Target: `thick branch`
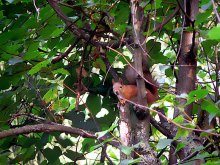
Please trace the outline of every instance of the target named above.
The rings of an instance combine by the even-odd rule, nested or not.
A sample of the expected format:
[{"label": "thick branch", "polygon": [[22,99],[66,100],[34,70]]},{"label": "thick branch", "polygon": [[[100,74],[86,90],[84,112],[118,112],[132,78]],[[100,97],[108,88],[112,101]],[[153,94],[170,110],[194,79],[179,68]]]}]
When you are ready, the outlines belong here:
[{"label": "thick branch", "polygon": [[[7,130],[0,132],[0,139],[1,139],[12,136],[23,134],[33,133],[42,132],[48,132],[46,133],[55,132],[60,132],[72,134],[81,136],[85,138],[91,138],[96,139],[102,141],[106,140],[107,138],[108,137],[104,137],[98,138],[98,136],[96,136],[94,132],[89,132],[78,128],[70,127],[65,126],[57,124],[38,124],[36,125],[30,125],[21,127],[8,130]],[[120,144],[119,143],[115,141],[112,141],[108,143],[116,147]]]},{"label": "thick branch", "polygon": [[173,137],[173,136],[169,130],[164,127],[165,126],[159,123],[151,116],[150,117],[150,123],[159,131],[165,136],[170,139],[174,138]]}]

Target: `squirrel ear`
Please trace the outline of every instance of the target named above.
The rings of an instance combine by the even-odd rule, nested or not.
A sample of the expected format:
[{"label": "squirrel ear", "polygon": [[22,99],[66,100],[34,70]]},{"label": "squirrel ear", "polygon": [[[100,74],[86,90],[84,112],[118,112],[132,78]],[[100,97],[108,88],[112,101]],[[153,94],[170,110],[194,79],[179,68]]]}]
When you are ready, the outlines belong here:
[{"label": "squirrel ear", "polygon": [[119,77],[119,81],[122,85],[123,84],[123,80],[120,78]]},{"label": "squirrel ear", "polygon": [[112,78],[112,84],[116,83],[115,82],[114,78],[113,80]]}]

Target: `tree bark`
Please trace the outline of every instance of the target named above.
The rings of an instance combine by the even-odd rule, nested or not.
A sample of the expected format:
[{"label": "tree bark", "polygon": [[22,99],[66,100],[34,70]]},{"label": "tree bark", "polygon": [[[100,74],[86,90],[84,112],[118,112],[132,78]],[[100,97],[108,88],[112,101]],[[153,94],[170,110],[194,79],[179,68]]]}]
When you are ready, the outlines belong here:
[{"label": "tree bark", "polygon": [[[122,145],[126,146],[131,147],[132,143],[132,130],[131,126],[132,128],[131,121],[131,116],[128,103],[126,103],[125,106],[121,106],[120,108],[120,112],[119,114],[120,118],[119,125],[120,139],[122,143]],[[131,155],[127,155],[122,152],[120,154],[120,159],[123,160],[127,159],[131,159]]]},{"label": "tree bark", "polygon": [[[179,3],[181,10],[182,8],[183,20],[183,29],[181,37],[179,54],[177,55],[178,67],[178,72],[176,86],[176,93],[179,97],[180,96],[177,100],[180,106],[178,107],[183,107],[186,102],[186,98],[180,97],[186,95],[193,90],[195,90],[196,84],[196,75],[197,61],[196,56],[197,58],[197,53],[198,41],[196,37],[196,32],[194,28],[194,24],[196,16],[198,12],[198,5],[199,1],[197,0],[183,0],[181,4]],[[193,132],[188,135],[188,137],[182,138],[179,140],[187,141],[193,138],[192,142],[187,143],[191,145],[188,145],[178,152],[178,157],[182,160],[191,154],[193,149],[198,146],[201,145],[201,142],[197,140],[193,140],[198,138],[196,136]],[[174,114],[174,118],[178,116],[178,115],[183,115],[185,119],[190,120],[192,116],[193,103],[189,105],[184,107],[184,112],[185,113],[181,114],[179,109],[177,107],[175,110]],[[177,160],[175,155],[170,155],[170,163],[177,163]],[[173,128],[173,135],[175,135],[178,128],[174,127]],[[194,29],[191,31],[188,29],[190,28]],[[174,152],[170,151],[170,154]],[[194,162],[197,163],[199,162]]]},{"label": "tree bark", "polygon": [[[133,50],[133,58],[135,66],[136,72],[137,70],[136,82],[138,90],[138,104],[142,105],[147,106],[146,99],[146,94],[145,81],[140,77],[143,77],[143,64],[145,65],[147,61],[147,53],[146,46],[145,37],[143,34],[143,30],[146,25],[146,18],[144,15],[144,9],[140,6],[141,0],[131,0],[131,12],[132,26],[134,42]],[[142,162],[138,163],[141,164],[159,164],[156,155],[152,149],[151,148],[149,143],[150,131],[150,115],[148,111],[139,109],[141,110],[137,110],[143,112],[144,113],[142,114],[147,116],[143,119],[145,120],[140,120],[135,116],[134,115],[133,124],[133,128],[134,128],[132,132],[133,135],[132,142],[134,145],[139,143],[139,147],[135,150],[134,158],[141,155],[143,156]]]}]

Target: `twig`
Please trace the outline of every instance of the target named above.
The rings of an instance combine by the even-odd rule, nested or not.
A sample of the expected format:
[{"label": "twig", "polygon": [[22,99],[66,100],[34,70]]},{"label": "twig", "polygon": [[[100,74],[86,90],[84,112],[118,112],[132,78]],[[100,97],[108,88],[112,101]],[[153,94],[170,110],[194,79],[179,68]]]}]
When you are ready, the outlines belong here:
[{"label": "twig", "polygon": [[169,130],[165,128],[162,124],[159,124],[151,115],[150,117],[150,123],[159,131],[168,138],[172,139],[173,137],[173,136]]},{"label": "twig", "polygon": [[120,96],[118,97],[122,97],[119,99],[122,99],[138,107],[139,107],[144,110],[148,110],[152,112],[156,113],[165,119],[169,122],[173,124],[182,129],[184,129],[190,131],[201,132],[205,132],[205,133],[219,137],[220,137],[220,134],[215,133],[211,132],[208,130],[203,130],[199,128],[198,129],[194,128],[191,128],[183,126],[175,122],[171,119],[170,119],[163,114],[162,113],[150,108],[136,103],[132,101],[127,99]]},{"label": "twig", "polygon": [[[70,31],[80,39],[82,39],[86,41],[88,41],[91,35],[82,30],[77,27],[77,25],[72,22],[71,19],[64,14],[59,7],[57,3],[57,1],[53,0],[47,0],[50,5],[54,10],[58,16],[59,17],[64,21],[69,28]],[[106,42],[98,41],[94,39],[91,39],[89,43],[97,47],[100,46],[104,48],[106,48],[108,46],[114,48],[118,48],[119,46],[124,46],[125,44],[129,44],[133,42],[133,40],[130,36],[130,38],[124,38],[123,42],[122,40],[122,45],[121,45],[121,41],[112,41]],[[115,34],[115,32],[112,32],[112,34]]]},{"label": "twig", "polygon": [[101,154],[100,163],[104,163],[106,157],[106,153],[107,145],[105,143],[104,146],[102,148]]},{"label": "twig", "polygon": [[178,6],[179,6],[181,10],[189,21],[190,22],[192,23],[193,22],[190,18],[190,17],[183,8],[179,1],[180,0],[176,0],[178,4]]},{"label": "twig", "polygon": [[216,8],[217,8],[215,4],[214,0],[211,0],[213,5],[213,9],[217,18],[218,22],[219,24],[220,22],[220,17],[218,13]]},{"label": "twig", "polygon": [[36,0],[33,0],[33,3],[37,13],[37,21],[39,21],[40,10],[41,9],[36,6]]},{"label": "twig", "polygon": [[219,61],[218,50],[218,46],[215,46],[215,59],[216,67],[215,71],[216,75],[216,81],[215,96],[215,101],[217,102],[219,99],[219,80],[220,82],[219,75],[220,65]]},{"label": "twig", "polygon": [[179,10],[179,6],[177,6],[172,14],[166,17],[162,22],[162,23],[157,25],[154,29],[154,31],[157,31],[155,32],[160,31],[161,31],[162,27],[168,23],[178,12]]},{"label": "twig", "polygon": [[51,63],[54,64],[60,61],[64,58],[68,56],[70,52],[74,49],[76,45],[79,41],[80,40],[76,40],[75,43],[72,44],[66,51],[67,52],[65,52],[62,54],[61,54],[55,58],[53,59]]},{"label": "twig", "polygon": [[118,80],[118,76],[116,72],[112,67],[112,66],[109,61],[107,57],[106,56],[105,52],[102,52],[100,49],[100,56],[105,64],[107,69],[107,73],[106,73],[107,75],[109,71],[110,72],[114,79],[114,80]]},{"label": "twig", "polygon": [[127,63],[131,68],[135,70],[138,75],[139,76],[146,82],[151,85],[158,88],[162,89],[168,93],[172,94],[176,94],[173,92],[171,92],[159,86],[152,83],[146,79],[145,80],[144,76],[140,75],[137,71],[131,64],[124,56],[123,54],[111,47],[106,46],[108,47],[107,48],[117,53],[122,56]]}]

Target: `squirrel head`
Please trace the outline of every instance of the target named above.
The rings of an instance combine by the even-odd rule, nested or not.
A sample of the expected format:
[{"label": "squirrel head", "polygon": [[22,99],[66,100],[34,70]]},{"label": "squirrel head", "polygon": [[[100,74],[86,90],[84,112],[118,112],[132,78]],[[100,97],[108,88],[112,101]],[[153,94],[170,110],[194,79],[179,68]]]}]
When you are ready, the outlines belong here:
[{"label": "squirrel head", "polygon": [[120,91],[122,90],[123,86],[122,78],[121,80],[120,78],[118,82],[117,83],[114,79],[113,81],[112,79],[113,89],[114,94],[118,96],[119,94],[120,96]]}]

